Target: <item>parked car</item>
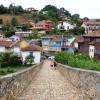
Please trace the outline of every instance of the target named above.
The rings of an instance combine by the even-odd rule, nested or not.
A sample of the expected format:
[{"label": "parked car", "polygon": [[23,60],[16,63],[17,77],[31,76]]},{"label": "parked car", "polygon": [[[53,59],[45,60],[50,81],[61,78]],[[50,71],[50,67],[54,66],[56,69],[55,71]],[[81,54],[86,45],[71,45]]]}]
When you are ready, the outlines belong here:
[{"label": "parked car", "polygon": [[55,57],[53,56],[49,56],[48,59],[55,59]]}]

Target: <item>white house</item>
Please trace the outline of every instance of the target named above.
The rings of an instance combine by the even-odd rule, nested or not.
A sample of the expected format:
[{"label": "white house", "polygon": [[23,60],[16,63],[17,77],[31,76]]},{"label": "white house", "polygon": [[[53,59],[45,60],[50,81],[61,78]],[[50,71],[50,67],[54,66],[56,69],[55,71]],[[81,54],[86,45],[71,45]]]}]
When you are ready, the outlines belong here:
[{"label": "white house", "polygon": [[11,52],[12,52],[12,43],[14,42],[10,41],[6,41],[0,40],[0,53]]},{"label": "white house", "polygon": [[21,38],[24,37],[26,37],[30,35],[31,33],[32,35],[32,31],[18,31],[20,32],[15,32],[15,35]]},{"label": "white house", "polygon": [[91,32],[100,30],[100,22],[94,21],[84,21],[82,25],[82,27],[86,28],[85,29],[85,33],[91,33]]},{"label": "white house", "polygon": [[9,41],[1,40],[0,43],[0,53],[12,53],[16,54],[22,58],[23,63],[24,63],[27,56],[31,53],[33,54],[34,58],[34,63],[36,64],[40,62],[41,54],[41,47],[36,45],[29,45],[27,44],[26,46],[25,42],[22,42],[22,46],[21,47],[21,42],[17,42]]},{"label": "white house", "polygon": [[57,27],[59,30],[63,30],[61,29],[68,31],[66,30],[72,29],[77,25],[70,24],[72,23],[65,21],[64,22],[60,22]]},{"label": "white house", "polygon": [[26,47],[21,49],[21,54],[23,62],[24,63],[26,59],[26,57],[30,55],[30,52],[34,57],[34,62],[35,64],[40,63],[41,53],[41,47],[34,45],[30,45],[32,46],[28,46]]},{"label": "white house", "polygon": [[89,56],[90,58],[94,58],[95,52],[95,46],[93,45],[89,45]]},{"label": "white house", "polygon": [[11,39],[13,41],[20,41],[20,38],[18,36],[14,35],[8,38]]}]

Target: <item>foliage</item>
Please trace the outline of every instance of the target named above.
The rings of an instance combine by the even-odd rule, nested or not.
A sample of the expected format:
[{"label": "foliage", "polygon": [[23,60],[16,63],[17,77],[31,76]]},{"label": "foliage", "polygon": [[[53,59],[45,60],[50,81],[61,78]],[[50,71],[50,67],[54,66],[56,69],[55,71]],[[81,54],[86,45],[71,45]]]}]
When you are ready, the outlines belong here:
[{"label": "foliage", "polygon": [[82,22],[79,14],[75,14],[73,15],[72,16],[72,20],[76,25],[76,26],[80,27],[82,24]]},{"label": "foliage", "polygon": [[7,67],[8,68],[4,68],[0,69],[0,75],[6,75],[7,74],[16,72],[16,69],[15,68]]},{"label": "foliage", "polygon": [[48,32],[48,34],[53,35],[53,34],[58,35],[60,34],[60,32],[55,26],[54,30],[53,28],[51,32]]},{"label": "foliage", "polygon": [[0,5],[0,14],[4,14],[8,12],[8,8],[3,6],[4,5]]},{"label": "foliage", "polygon": [[21,7],[23,6],[15,6],[14,4],[10,4],[9,7],[5,7],[2,5],[0,5],[0,14],[9,14],[16,15],[21,14],[25,12],[23,8]]},{"label": "foliage", "polygon": [[3,31],[5,36],[8,37],[13,36],[11,35],[15,35],[15,30],[13,26],[10,26],[10,24],[6,26],[3,26],[2,31]]},{"label": "foliage", "polygon": [[67,17],[71,17],[71,15],[69,11],[68,11],[64,8],[60,8],[59,11],[59,15],[65,15]]},{"label": "foliage", "polygon": [[88,17],[84,17],[83,20],[85,21],[89,21],[89,18]]},{"label": "foliage", "polygon": [[25,64],[25,65],[29,64],[30,65],[34,62],[34,58],[33,53],[31,53],[26,57]]},{"label": "foliage", "polygon": [[38,31],[36,30],[32,30],[32,34],[31,34],[27,37],[30,39],[38,39],[39,38],[38,33]]},{"label": "foliage", "polygon": [[59,11],[55,6],[51,5],[48,5],[44,7],[41,11],[41,12],[45,12],[44,17],[45,15],[45,18],[49,19],[55,22],[56,22],[59,16],[58,10]]},{"label": "foliage", "polygon": [[55,56],[56,61],[60,63],[74,67],[81,68],[85,69],[94,70],[100,71],[100,61],[96,61],[95,59],[91,59],[87,56],[83,55],[76,55],[66,52],[59,52],[61,53],[57,53]]},{"label": "foliage", "polygon": [[18,25],[18,21],[17,18],[13,17],[11,21],[11,25],[13,26],[17,26]]},{"label": "foliage", "polygon": [[29,25],[27,24],[23,24],[22,27],[22,31],[28,31],[29,29]]},{"label": "foliage", "polygon": [[8,53],[4,53],[0,55],[0,67],[4,67],[13,66],[18,66],[22,64],[21,60],[20,59],[17,55],[15,55]]},{"label": "foliage", "polygon": [[81,35],[85,33],[85,29],[82,27],[76,27],[73,29],[68,30],[68,32],[73,34],[74,35]]}]

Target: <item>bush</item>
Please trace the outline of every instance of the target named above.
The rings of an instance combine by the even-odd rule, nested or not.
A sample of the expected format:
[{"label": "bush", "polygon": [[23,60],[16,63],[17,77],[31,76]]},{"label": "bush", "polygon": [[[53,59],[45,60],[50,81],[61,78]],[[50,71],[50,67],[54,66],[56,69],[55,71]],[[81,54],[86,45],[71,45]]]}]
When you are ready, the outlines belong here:
[{"label": "bush", "polygon": [[6,75],[7,74],[16,72],[16,69],[9,67],[7,68],[0,69],[0,75]]},{"label": "bush", "polygon": [[60,63],[74,67],[81,68],[85,69],[94,70],[100,71],[100,61],[98,61],[94,59],[90,59],[88,56],[84,55],[77,55],[71,54],[67,52],[59,52],[61,53],[57,53],[55,56],[56,61]]},{"label": "bush", "polygon": [[5,53],[1,55],[0,58],[0,67],[4,67],[2,68],[6,67],[11,66],[18,66],[22,65],[22,62],[19,56],[18,58],[18,55],[14,55],[9,53]]}]

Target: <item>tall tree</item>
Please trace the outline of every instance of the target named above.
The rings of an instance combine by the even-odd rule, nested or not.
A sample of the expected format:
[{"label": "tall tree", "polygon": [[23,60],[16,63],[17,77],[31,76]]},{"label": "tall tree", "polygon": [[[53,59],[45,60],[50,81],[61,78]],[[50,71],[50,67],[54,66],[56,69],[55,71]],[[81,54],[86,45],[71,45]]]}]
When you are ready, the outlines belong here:
[{"label": "tall tree", "polygon": [[11,21],[11,25],[13,26],[17,26],[18,25],[18,21],[17,18],[13,17]]},{"label": "tall tree", "polygon": [[77,27],[81,26],[82,22],[81,21],[80,15],[79,14],[76,14],[72,15],[72,21],[77,25],[75,26],[79,26]]}]

